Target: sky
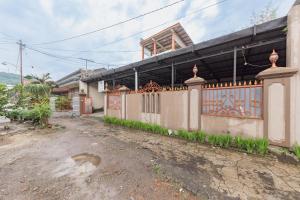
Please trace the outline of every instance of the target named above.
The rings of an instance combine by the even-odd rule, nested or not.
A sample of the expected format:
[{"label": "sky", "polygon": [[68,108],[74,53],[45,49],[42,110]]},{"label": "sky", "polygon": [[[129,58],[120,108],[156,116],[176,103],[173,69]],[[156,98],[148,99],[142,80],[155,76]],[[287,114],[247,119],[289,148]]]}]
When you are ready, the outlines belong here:
[{"label": "sky", "polygon": [[[286,16],[295,0],[192,0],[185,0],[167,8],[126,23],[98,32],[62,42],[43,44],[49,42],[59,40],[88,32],[117,23],[172,3],[179,0],[62,0],[0,0],[0,71],[15,73],[19,73],[19,46],[15,43],[20,40],[26,45],[23,51],[23,64],[24,74],[40,75],[49,72],[52,78],[56,80],[80,68],[85,68],[85,62],[79,58],[93,60],[87,64],[89,69],[102,68],[114,68],[141,60],[141,49],[139,43],[141,38],[146,38],[173,24],[180,22],[195,44],[197,43],[218,37],[251,26],[250,20],[254,13],[258,13],[267,7],[276,8],[276,17]],[[1,65],[4,61],[8,65]]]}]

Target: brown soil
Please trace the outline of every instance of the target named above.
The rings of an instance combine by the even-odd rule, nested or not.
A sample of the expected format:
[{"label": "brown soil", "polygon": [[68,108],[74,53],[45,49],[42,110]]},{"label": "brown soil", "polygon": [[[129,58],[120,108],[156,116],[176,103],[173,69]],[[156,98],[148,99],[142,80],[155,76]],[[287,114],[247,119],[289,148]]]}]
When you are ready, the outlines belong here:
[{"label": "brown soil", "polygon": [[139,200],[139,199],[293,199],[298,199],[300,195],[300,165],[285,164],[272,157],[264,157],[248,155],[238,152],[220,149],[163,136],[106,125],[96,119],[86,118],[75,119],[67,118],[54,118],[51,123],[59,123],[67,128],[61,128],[28,130],[28,125],[18,124],[12,124],[14,132],[5,136],[0,136],[0,199],[119,199]]}]

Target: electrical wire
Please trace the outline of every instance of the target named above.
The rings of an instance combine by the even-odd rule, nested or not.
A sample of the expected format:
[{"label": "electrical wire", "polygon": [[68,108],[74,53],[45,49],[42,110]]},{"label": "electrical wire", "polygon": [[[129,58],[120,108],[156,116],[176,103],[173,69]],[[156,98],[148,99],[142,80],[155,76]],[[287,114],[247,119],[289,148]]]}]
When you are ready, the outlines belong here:
[{"label": "electrical wire", "polygon": [[57,40],[35,44],[36,45],[41,45],[57,43],[62,42],[73,39],[84,36],[88,35],[101,31],[117,26],[137,19],[145,16],[156,12],[172,6],[179,3],[183,2],[185,0],[181,0],[174,2],[165,6],[153,10],[128,19],[105,27],[99,28],[95,30],[81,34],[72,36],[70,37],[58,40]]},{"label": "electrical wire", "polygon": [[247,62],[247,60],[245,54],[245,50],[246,49],[242,48],[242,53],[244,61],[244,66],[248,66],[253,67],[263,68],[270,67],[270,64],[262,65],[250,64],[252,63]]},{"label": "electrical wire", "polygon": [[[209,8],[217,5],[220,4],[224,3],[230,0],[222,0],[217,2],[195,10],[194,11],[182,16],[176,18],[165,22],[160,24],[143,30],[139,32],[137,32],[128,36],[115,40],[107,43],[101,44],[101,48],[105,46],[106,46],[123,41],[124,40],[137,36],[154,29],[158,28],[167,24],[189,16],[192,15],[199,13],[199,12]],[[84,52],[89,52],[92,50],[87,50]],[[100,49],[98,48],[93,49],[95,50],[96,49]],[[77,55],[76,53],[75,55]]]},{"label": "electrical wire", "polygon": [[140,52],[140,50],[104,50],[102,51],[98,50],[100,51],[86,50],[82,50],[66,49],[58,49],[54,48],[40,47],[34,47],[37,49],[43,49],[56,51],[69,52],[87,53],[133,53]]},{"label": "electrical wire", "polygon": [[[185,15],[172,20],[170,20],[161,24],[142,31],[129,36],[125,38],[122,38],[106,44],[105,44],[101,46],[106,46],[110,44],[118,42],[123,40],[140,34],[150,30],[154,29],[171,22],[172,21],[173,21],[184,18],[190,15],[198,13],[198,12],[213,6],[223,3],[229,0],[224,0],[219,2],[218,2],[199,9]],[[33,51],[35,51],[48,56],[63,60],[71,62],[78,64],[78,62],[69,60],[70,59],[79,59],[77,58],[76,58],[68,56],[61,56],[53,54],[48,52],[42,51],[38,49],[30,47],[27,46],[27,48]],[[60,51],[85,52],[93,52],[90,50],[86,50],[80,51],[65,49],[51,49],[54,50]],[[105,65],[110,66],[119,66],[122,64],[115,64],[101,63],[97,62],[97,64]],[[108,52],[106,53],[118,52],[116,51],[94,51],[97,52]],[[124,53],[127,52],[140,52],[138,51],[127,51],[123,50],[125,51],[118,51]]]},{"label": "electrical wire", "polygon": [[[24,47],[32,51],[34,51],[47,56],[52,57],[63,60],[71,62],[78,64],[82,64],[82,62],[78,61],[83,59],[81,58],[74,57],[68,56],[61,56],[50,53],[43,51],[41,51],[37,49],[27,46]],[[97,62],[93,61],[93,63],[103,65],[116,66],[120,66],[116,64],[106,63]],[[75,60],[70,60],[70,59],[74,59]]]},{"label": "electrical wire", "polygon": [[194,10],[194,11],[182,16],[176,18],[165,22],[161,24],[149,28],[133,34],[123,38],[121,38],[117,40],[103,44],[102,43],[101,47],[116,43],[141,34],[149,31],[160,27],[172,22],[177,21],[184,18],[189,16],[192,15],[199,13],[199,12],[214,6],[224,3],[229,0],[222,0],[204,7],[199,8],[201,9]]}]

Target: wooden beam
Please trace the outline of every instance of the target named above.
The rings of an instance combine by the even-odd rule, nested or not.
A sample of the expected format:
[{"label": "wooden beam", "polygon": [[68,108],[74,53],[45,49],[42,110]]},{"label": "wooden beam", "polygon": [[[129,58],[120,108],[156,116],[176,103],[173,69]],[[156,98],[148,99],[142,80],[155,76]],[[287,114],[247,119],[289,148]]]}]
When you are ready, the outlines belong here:
[{"label": "wooden beam", "polygon": [[184,47],[186,47],[185,43],[181,40],[181,39],[173,29],[171,29],[172,35],[172,39],[174,36],[174,39],[177,43],[179,46],[183,48]]},{"label": "wooden beam", "polygon": [[142,60],[144,60],[144,54],[145,56],[144,49],[144,45],[141,45],[142,51],[141,52],[142,56]]},{"label": "wooden beam", "polygon": [[153,55],[156,55],[157,53],[157,44],[155,39],[151,39],[153,40]]},{"label": "wooden beam", "polygon": [[166,49],[162,44],[157,41],[156,40],[157,45],[162,49],[166,51]]}]

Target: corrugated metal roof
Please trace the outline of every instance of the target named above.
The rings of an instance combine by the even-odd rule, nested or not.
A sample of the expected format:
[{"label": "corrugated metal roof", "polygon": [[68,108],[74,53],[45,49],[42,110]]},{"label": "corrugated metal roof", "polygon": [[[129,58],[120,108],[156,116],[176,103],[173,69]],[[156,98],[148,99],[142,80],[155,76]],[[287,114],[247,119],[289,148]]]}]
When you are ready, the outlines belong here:
[{"label": "corrugated metal roof", "polygon": [[[285,62],[285,40],[286,34],[282,31],[287,25],[287,16],[254,26],[226,35],[183,48],[167,53],[159,55],[123,66],[118,68],[99,73],[94,73],[89,77],[82,80],[86,82],[101,80],[121,79],[124,81],[126,77],[130,77],[130,81],[134,83],[134,73],[133,69],[137,69],[140,73],[141,80],[160,78],[162,79],[169,78],[170,68],[172,61],[180,73],[182,78],[188,77],[193,64],[200,64],[200,72],[206,79],[210,78],[211,74],[218,74],[223,77],[222,73],[232,67],[233,57],[233,48],[238,46],[241,51],[242,46],[251,46],[256,45],[256,47],[251,50],[246,50],[247,56],[252,59],[251,62],[261,63],[265,63],[268,59],[269,52],[274,48],[278,49],[279,53],[281,57],[280,62]],[[243,63],[242,57],[239,53],[238,63]],[[266,44],[262,47],[258,47],[260,44]],[[247,74],[247,70],[245,69],[243,73]],[[258,71],[262,69],[255,69],[254,71]],[[152,70],[154,72],[147,73]]]}]

